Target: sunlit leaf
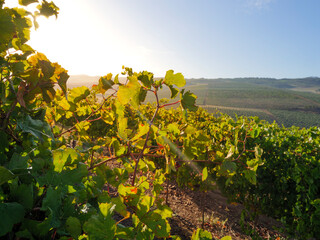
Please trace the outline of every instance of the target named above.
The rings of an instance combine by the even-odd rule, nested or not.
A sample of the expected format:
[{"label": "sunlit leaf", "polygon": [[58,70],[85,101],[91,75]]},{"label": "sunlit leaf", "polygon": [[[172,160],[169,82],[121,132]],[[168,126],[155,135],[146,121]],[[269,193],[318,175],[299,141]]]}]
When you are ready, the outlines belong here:
[{"label": "sunlit leaf", "polygon": [[78,155],[76,151],[75,150],[71,148],[66,148],[68,149],[60,149],[53,151],[53,163],[55,167],[54,170],[58,172],[61,172],[66,163],[71,163],[77,159]]},{"label": "sunlit leaf", "polygon": [[133,141],[134,141],[140,138],[146,134],[147,134],[149,130],[149,126],[144,124],[140,124],[138,130],[137,134],[130,140]]},{"label": "sunlit leaf", "polygon": [[87,87],[84,86],[80,87],[72,88],[68,96],[68,100],[74,103],[76,103],[84,99],[88,96],[89,96],[90,92],[90,91]]},{"label": "sunlit leaf", "polygon": [[202,174],[202,181],[205,181],[207,179],[208,175],[208,170],[206,166],[204,169],[203,167]]},{"label": "sunlit leaf", "polygon": [[168,70],[166,73],[165,79],[164,83],[170,86],[171,85],[176,85],[177,87],[181,87],[185,86],[186,82],[183,75],[180,73],[176,73],[175,75],[173,70]]},{"label": "sunlit leaf", "polygon": [[41,5],[39,5],[36,7],[40,10],[40,14],[45,16],[47,17],[51,17],[49,16],[55,15],[57,17],[59,9],[52,1],[50,3],[45,0],[43,0]]},{"label": "sunlit leaf", "polygon": [[141,87],[136,77],[131,77],[128,84],[126,85],[120,86],[117,95],[118,99],[120,103],[124,105],[130,103],[134,108],[138,107],[140,100],[140,89]]},{"label": "sunlit leaf", "polygon": [[226,236],[220,239],[221,240],[232,240],[232,237],[230,236]]},{"label": "sunlit leaf", "polygon": [[100,78],[99,81],[99,85],[98,85],[100,93],[104,94],[105,92],[111,88],[115,84],[112,80],[112,75],[110,72],[109,74],[105,76]]},{"label": "sunlit leaf", "polygon": [[111,215],[115,208],[115,205],[111,203],[100,203],[99,206],[99,208],[103,216],[106,217],[109,215]]},{"label": "sunlit leaf", "polygon": [[193,232],[193,234],[191,238],[191,240],[212,240],[212,236],[211,233],[205,230],[199,228],[198,230],[197,228],[197,230]]}]

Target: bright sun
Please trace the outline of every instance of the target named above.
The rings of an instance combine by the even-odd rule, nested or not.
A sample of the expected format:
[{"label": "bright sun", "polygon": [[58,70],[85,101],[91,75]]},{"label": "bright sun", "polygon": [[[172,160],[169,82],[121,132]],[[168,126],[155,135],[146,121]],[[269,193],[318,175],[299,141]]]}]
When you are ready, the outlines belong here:
[{"label": "bright sun", "polygon": [[[48,18],[42,17],[37,18],[40,27],[36,30],[32,29],[31,39],[28,44],[36,50],[45,54],[52,62],[57,62],[70,72],[69,74],[104,75],[110,72],[119,73],[123,64],[130,64],[137,63],[137,59],[130,60],[130,46],[126,44],[114,34],[112,34],[112,27],[98,15],[95,9],[90,5],[88,1],[80,0],[54,0],[55,4],[61,9],[57,19],[53,17]],[[11,0],[9,4],[5,4],[10,7],[18,5]],[[126,59],[126,63],[122,61]]]}]

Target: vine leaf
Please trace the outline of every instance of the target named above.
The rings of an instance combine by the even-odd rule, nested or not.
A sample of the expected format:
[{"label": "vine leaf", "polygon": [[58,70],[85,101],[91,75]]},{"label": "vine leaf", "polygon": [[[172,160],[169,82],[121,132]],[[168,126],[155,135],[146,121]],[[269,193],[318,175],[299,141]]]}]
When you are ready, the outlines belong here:
[{"label": "vine leaf", "polygon": [[88,234],[90,240],[91,239],[103,239],[110,240],[114,239],[114,237],[116,230],[116,226],[115,222],[111,217],[110,215],[104,218],[103,216],[99,215],[100,216],[94,215],[86,222],[85,223],[83,228],[86,233]]},{"label": "vine leaf", "polygon": [[66,228],[67,230],[71,235],[74,239],[78,239],[78,237],[81,233],[82,232],[81,228],[81,224],[79,220],[80,219],[78,219],[74,217],[69,217],[66,222]]},{"label": "vine leaf", "polygon": [[25,6],[29,5],[29,4],[38,2],[38,0],[19,0],[19,4]]},{"label": "vine leaf", "polygon": [[142,82],[143,86],[144,86],[149,89],[150,89],[152,84],[153,84],[153,74],[149,72],[145,71],[143,71],[141,75],[139,75],[138,79]]},{"label": "vine leaf", "polygon": [[40,11],[40,14],[46,16],[47,18],[53,15],[55,15],[57,17],[59,9],[53,2],[50,2],[50,3],[44,0],[43,1],[42,5],[38,5],[37,7]]},{"label": "vine leaf", "polygon": [[134,76],[132,77],[130,77],[129,82],[128,84],[124,86],[120,86],[117,95],[118,99],[120,103],[124,105],[129,103],[135,108],[137,108],[139,104],[140,96],[140,89],[141,87],[136,77]]},{"label": "vine leaf", "polygon": [[168,70],[166,73],[165,79],[164,83],[169,86],[176,85],[177,87],[181,87],[185,86],[186,82],[184,76],[180,73],[176,73],[175,75],[173,70]]},{"label": "vine leaf", "polygon": [[82,87],[72,88],[68,97],[68,100],[71,102],[76,103],[84,99],[85,99],[88,95],[89,97],[90,91],[87,87],[83,86]]},{"label": "vine leaf", "polygon": [[223,172],[232,173],[230,174],[234,173],[235,173],[235,172],[237,168],[237,167],[236,163],[235,163],[231,161],[223,161],[222,166],[221,164],[221,169]]},{"label": "vine leaf", "polygon": [[178,89],[173,87],[173,86],[170,85],[169,88],[171,92],[171,99],[173,99],[178,95],[179,91]]},{"label": "vine leaf", "polygon": [[17,123],[20,128],[23,132],[27,132],[38,138],[42,141],[43,141],[43,136],[45,136],[49,138],[54,138],[52,133],[50,130],[50,128],[47,123],[40,120],[36,120],[32,119],[28,114],[24,119],[20,119]]},{"label": "vine leaf", "polygon": [[0,33],[1,31],[0,38],[0,50],[1,52],[6,49],[7,44],[12,40],[13,36],[15,33],[15,26],[12,20],[11,14],[10,14],[8,10],[4,9],[0,9]]},{"label": "vine leaf", "polygon": [[191,238],[191,240],[211,240],[212,238],[212,237],[211,233],[205,230],[199,228],[198,230],[197,228],[196,232],[195,230]]},{"label": "vine leaf", "polygon": [[149,129],[149,126],[148,125],[140,124],[139,127],[137,134],[130,140],[133,141],[137,140],[143,136],[148,133]]},{"label": "vine leaf", "polygon": [[202,176],[202,181],[205,181],[207,179],[208,175],[208,170],[206,166],[204,169],[203,167]]},{"label": "vine leaf", "polygon": [[1,218],[0,225],[0,237],[4,236],[7,233],[12,230],[13,225],[19,222],[23,219],[25,213],[24,210],[23,206],[15,202],[11,202],[13,203],[0,203],[0,214]]},{"label": "vine leaf", "polygon": [[110,72],[109,74],[105,76],[100,78],[99,81],[98,88],[100,92],[101,93],[103,94],[108,90],[114,85],[114,82],[112,80],[112,75]]},{"label": "vine leaf", "polygon": [[73,149],[69,148],[64,150],[60,149],[55,151],[53,151],[53,163],[55,167],[54,170],[60,173],[65,165],[67,164],[65,163],[71,163],[72,161],[73,160],[77,158],[78,156],[77,152]]},{"label": "vine leaf", "polygon": [[221,240],[232,240],[232,237],[230,236],[226,236],[220,239]]},{"label": "vine leaf", "polygon": [[1,185],[14,178],[15,178],[15,175],[9,170],[1,166],[0,167],[0,185]]},{"label": "vine leaf", "polygon": [[198,107],[195,104],[197,96],[192,93],[189,91],[188,91],[184,93],[184,89],[183,89],[180,94],[181,104],[183,109],[188,109],[192,111],[196,111]]}]

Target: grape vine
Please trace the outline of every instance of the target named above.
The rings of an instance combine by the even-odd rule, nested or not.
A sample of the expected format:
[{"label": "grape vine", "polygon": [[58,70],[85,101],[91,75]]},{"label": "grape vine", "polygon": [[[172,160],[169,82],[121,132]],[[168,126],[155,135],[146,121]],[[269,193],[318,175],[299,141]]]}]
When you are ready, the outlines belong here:
[{"label": "grape vine", "polygon": [[[67,88],[68,72],[58,64],[51,62],[44,54],[37,52],[27,44],[30,37],[30,29],[38,26],[36,19],[40,14],[47,17],[58,14],[59,8],[52,2],[33,0],[20,0],[18,8],[7,8],[1,1],[0,18],[0,115],[0,236],[9,239],[151,239],[158,238],[181,239],[172,235],[168,220],[173,214],[168,200],[160,197],[169,180],[175,181],[182,187],[187,187],[205,194],[218,184],[231,200],[243,203],[249,209],[253,209],[282,220],[286,224],[288,233],[301,238],[317,236],[320,223],[318,219],[320,208],[318,195],[320,128],[301,129],[295,128],[285,129],[254,118],[239,118],[235,120],[225,115],[217,118],[196,106],[196,96],[183,88],[186,82],[182,74],[171,70],[167,71],[164,78],[155,78],[151,72],[136,72],[125,66],[121,75],[114,76],[110,73],[100,78],[98,84],[91,87]],[[211,233],[200,228],[193,233],[192,239],[212,239]],[[159,98],[159,93],[165,86],[172,92],[169,100]],[[30,4],[37,4],[37,10],[32,13],[23,8]],[[144,103],[148,93],[154,97],[154,103]]]}]

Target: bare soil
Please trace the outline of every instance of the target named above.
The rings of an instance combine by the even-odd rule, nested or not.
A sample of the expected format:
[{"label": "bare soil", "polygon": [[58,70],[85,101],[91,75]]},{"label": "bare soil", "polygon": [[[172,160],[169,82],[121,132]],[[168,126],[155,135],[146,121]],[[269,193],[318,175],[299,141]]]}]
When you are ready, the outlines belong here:
[{"label": "bare soil", "polygon": [[[219,239],[225,236],[231,236],[233,240],[256,239],[284,239],[285,235],[274,229],[280,230],[284,228],[280,223],[273,219],[265,216],[259,216],[255,223],[248,220],[246,222],[253,230],[251,236],[248,236],[243,230],[240,225],[241,212],[245,208],[240,204],[232,203],[228,203],[226,198],[221,193],[219,190],[211,191],[206,193],[194,191],[179,188],[176,183],[170,183],[169,188],[168,203],[174,214],[172,218],[169,221],[171,225],[171,234],[180,236],[183,239],[190,239],[194,230],[201,227],[210,232],[215,239]],[[163,193],[163,198],[166,199],[166,193]]]}]

